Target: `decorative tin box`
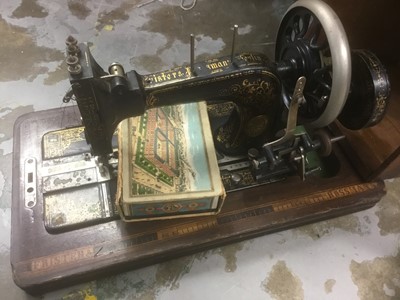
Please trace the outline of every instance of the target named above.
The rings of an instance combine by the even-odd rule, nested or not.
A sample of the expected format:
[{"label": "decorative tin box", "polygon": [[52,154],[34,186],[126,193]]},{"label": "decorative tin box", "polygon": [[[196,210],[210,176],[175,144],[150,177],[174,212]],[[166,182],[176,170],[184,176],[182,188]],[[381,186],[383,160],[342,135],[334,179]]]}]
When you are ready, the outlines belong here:
[{"label": "decorative tin box", "polygon": [[215,214],[220,210],[225,196],[225,192],[220,176],[205,102],[150,109],[142,116],[128,119],[121,122],[119,129],[119,158],[118,185],[116,201],[121,217],[126,221],[161,219],[179,217]]}]

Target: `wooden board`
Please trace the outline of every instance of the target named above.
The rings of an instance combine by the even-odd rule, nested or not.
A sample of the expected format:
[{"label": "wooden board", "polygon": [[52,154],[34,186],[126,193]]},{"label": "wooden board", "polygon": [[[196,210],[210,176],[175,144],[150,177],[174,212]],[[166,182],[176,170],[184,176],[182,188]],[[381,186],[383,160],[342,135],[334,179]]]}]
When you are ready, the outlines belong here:
[{"label": "wooden board", "polygon": [[40,164],[41,156],[41,138],[44,133],[61,128],[76,125],[76,108],[71,107],[66,109],[58,109],[28,114],[18,120],[14,129],[14,139],[12,217],[11,261],[15,283],[31,294],[39,294],[66,286],[91,280],[115,273],[156,263],[221,245],[300,225],[338,216],[365,209],[374,205],[385,193],[384,183],[380,181],[362,182],[344,156],[337,148],[335,153],[340,165],[339,173],[330,178],[310,178],[304,183],[297,177],[291,177],[284,181],[228,194],[227,200],[220,214],[216,216],[134,223],[125,223],[119,220],[111,221],[57,234],[51,234],[46,231],[43,221],[43,201],[37,193],[37,203],[31,210],[25,207],[23,197],[23,163],[26,157],[35,157]]}]

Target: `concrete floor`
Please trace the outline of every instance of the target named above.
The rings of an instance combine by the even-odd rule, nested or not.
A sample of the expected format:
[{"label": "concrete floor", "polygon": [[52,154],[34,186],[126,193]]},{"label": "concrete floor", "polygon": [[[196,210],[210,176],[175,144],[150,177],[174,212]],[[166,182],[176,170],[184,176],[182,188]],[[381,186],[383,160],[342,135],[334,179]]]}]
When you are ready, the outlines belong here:
[{"label": "concrete floor", "polygon": [[[64,40],[71,33],[81,41],[92,43],[92,53],[104,67],[117,59],[127,70],[134,69],[140,73],[152,72],[187,63],[189,58],[188,42],[190,33],[195,34],[197,60],[230,53],[231,28],[235,24],[239,25],[238,50],[262,51],[273,57],[275,35],[279,21],[291,0],[214,1],[198,0],[193,10],[185,11],[179,7],[180,0],[160,0],[141,6],[146,0],[95,1],[91,0],[17,0],[0,2],[0,34],[2,41],[0,48],[0,259],[0,299],[35,299],[22,291],[13,283],[10,264],[10,245],[11,191],[13,124],[17,117],[25,113],[62,106],[61,100],[69,84],[63,60]],[[400,222],[399,179],[386,181],[388,193],[377,206],[371,209],[336,219],[294,229],[199,253],[194,255],[68,288],[44,295],[40,299],[400,299]]]}]

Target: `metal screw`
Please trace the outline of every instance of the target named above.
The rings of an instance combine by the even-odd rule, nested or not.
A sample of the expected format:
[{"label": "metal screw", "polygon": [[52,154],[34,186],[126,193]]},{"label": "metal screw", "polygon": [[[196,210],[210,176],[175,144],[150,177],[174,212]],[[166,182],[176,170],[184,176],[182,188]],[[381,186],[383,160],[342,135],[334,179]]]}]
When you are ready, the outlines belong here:
[{"label": "metal screw", "polygon": [[81,74],[82,70],[82,68],[80,64],[79,64],[72,66],[68,66],[68,70],[71,75],[77,75]]},{"label": "metal screw", "polygon": [[80,64],[79,65],[79,60],[77,56],[73,55],[69,55],[66,60],[66,62],[68,66],[68,70],[71,75],[78,75],[82,72],[82,68]]},{"label": "metal screw", "polygon": [[241,182],[243,178],[240,174],[235,173],[231,175],[231,179],[234,184],[237,185]]},{"label": "metal screw", "polygon": [[68,66],[76,66],[79,62],[79,60],[77,56],[73,55],[68,55],[66,59],[66,62]]},{"label": "metal screw", "polygon": [[78,41],[72,36],[70,36],[72,35],[68,36],[65,42],[67,46],[72,45],[77,45]]},{"label": "metal screw", "polygon": [[254,159],[258,158],[259,154],[259,151],[258,150],[254,148],[250,148],[248,151],[248,155],[249,159]]},{"label": "metal screw", "polygon": [[80,51],[79,47],[77,45],[71,44],[67,46],[67,54],[70,55],[77,55],[75,56],[79,55]]}]

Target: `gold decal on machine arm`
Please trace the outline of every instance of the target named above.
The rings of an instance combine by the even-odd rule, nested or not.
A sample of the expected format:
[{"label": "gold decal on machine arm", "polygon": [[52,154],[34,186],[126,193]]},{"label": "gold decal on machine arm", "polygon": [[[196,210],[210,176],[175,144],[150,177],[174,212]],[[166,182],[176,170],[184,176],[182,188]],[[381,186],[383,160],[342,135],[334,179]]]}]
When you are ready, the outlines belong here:
[{"label": "gold decal on machine arm", "polygon": [[219,59],[208,60],[206,66],[209,70],[214,71],[219,70],[217,71],[222,71],[224,67],[225,68],[228,67],[230,63],[230,59],[218,60]]},{"label": "gold decal on machine arm", "polygon": [[219,68],[223,68],[228,66],[230,61],[229,59],[224,59],[226,60],[217,61],[206,64],[207,69],[212,70],[218,69]]},{"label": "gold decal on machine arm", "polygon": [[255,63],[258,64],[264,60],[266,59],[261,56],[256,54],[248,53],[244,53],[240,55],[239,58],[246,62],[246,63],[251,64]]},{"label": "gold decal on machine arm", "polygon": [[187,79],[191,77],[192,75],[190,69],[190,67],[181,67],[183,68],[178,68],[147,75],[143,76],[145,85],[160,84],[172,81]]}]

